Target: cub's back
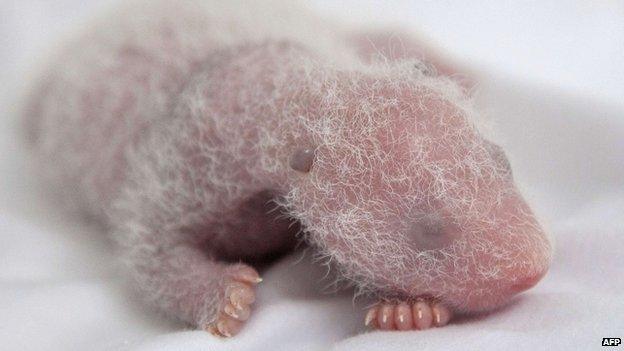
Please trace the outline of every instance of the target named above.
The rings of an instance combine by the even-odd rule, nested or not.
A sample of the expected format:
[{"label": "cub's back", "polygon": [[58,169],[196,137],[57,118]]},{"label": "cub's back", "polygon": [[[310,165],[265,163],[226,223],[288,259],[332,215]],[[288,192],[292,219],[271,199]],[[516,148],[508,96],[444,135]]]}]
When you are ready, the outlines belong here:
[{"label": "cub's back", "polygon": [[337,63],[350,61],[350,52],[341,49],[340,40],[336,40],[333,24],[323,22],[291,2],[271,1],[212,1],[186,0],[173,2],[163,0],[151,1],[141,0],[131,2],[94,21],[88,29],[62,46],[31,95],[25,117],[29,138],[42,165],[42,173],[75,205],[97,213],[108,206],[124,180],[127,166],[125,154],[155,122],[166,120],[179,92],[211,53],[223,47],[246,42],[281,39],[310,43],[315,51]]}]

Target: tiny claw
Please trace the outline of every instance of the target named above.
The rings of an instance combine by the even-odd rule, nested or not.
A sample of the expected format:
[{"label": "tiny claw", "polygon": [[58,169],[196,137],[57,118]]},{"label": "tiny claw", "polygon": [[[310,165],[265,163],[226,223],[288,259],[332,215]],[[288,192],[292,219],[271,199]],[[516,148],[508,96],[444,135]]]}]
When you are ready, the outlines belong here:
[{"label": "tiny claw", "polygon": [[421,301],[417,301],[413,306],[413,322],[416,329],[421,330],[427,329],[431,327],[432,323],[432,312],[430,307],[428,303]]},{"label": "tiny claw", "polygon": [[244,306],[240,306],[240,307],[229,304],[228,304],[223,308],[223,312],[228,315],[240,321],[244,321],[248,319],[250,315],[250,311],[249,307]]},{"label": "tiny claw", "polygon": [[452,314],[449,309],[445,306],[439,303],[434,303],[431,308],[433,316],[433,321],[435,326],[438,327],[446,325],[448,323],[452,316]]},{"label": "tiny claw", "polygon": [[217,336],[221,336],[218,330],[214,324],[210,324],[210,325],[204,328],[205,330],[213,335]]},{"label": "tiny claw", "polygon": [[389,303],[385,303],[380,307],[377,320],[378,325],[380,330],[390,330],[394,329],[394,306]]},{"label": "tiny claw", "polygon": [[236,311],[238,310],[233,306],[234,305],[228,304],[223,308],[224,313],[234,318],[237,318],[237,320],[239,316]]},{"label": "tiny claw", "polygon": [[395,324],[398,330],[409,330],[413,328],[413,323],[412,310],[411,306],[406,303],[399,303],[395,308]]},{"label": "tiny claw", "polygon": [[370,309],[369,310],[366,315],[365,320],[365,326],[369,326],[371,323],[371,322],[375,320],[377,316],[377,311],[378,307],[374,307]]},{"label": "tiny claw", "polygon": [[217,323],[217,329],[220,334],[227,337],[231,337],[232,336],[230,332],[227,329],[225,325],[225,322],[221,321]]},{"label": "tiny claw", "polygon": [[263,279],[259,275],[256,270],[247,266],[243,266],[238,268],[232,273],[232,277],[239,281],[248,283],[252,284],[256,284],[260,283]]}]

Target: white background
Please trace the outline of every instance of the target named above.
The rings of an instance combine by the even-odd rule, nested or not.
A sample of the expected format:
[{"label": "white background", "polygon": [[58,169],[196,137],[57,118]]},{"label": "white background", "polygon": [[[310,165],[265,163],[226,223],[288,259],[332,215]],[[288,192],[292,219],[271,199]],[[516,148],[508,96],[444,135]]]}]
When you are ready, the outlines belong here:
[{"label": "white background", "polygon": [[482,72],[480,103],[497,125],[513,165],[516,178],[556,239],[557,249],[551,272],[538,286],[501,311],[482,318],[465,319],[446,328],[420,333],[363,333],[361,303],[352,304],[350,297],[318,294],[315,275],[324,273],[293,256],[266,272],[254,317],[237,340],[222,342],[202,332],[189,331],[143,308],[124,283],[106,239],[90,224],[69,222],[36,192],[15,130],[14,98],[28,78],[31,68],[55,39],[106,1],[67,0],[47,1],[0,1],[0,219],[0,345],[7,350],[111,350],[115,349],[172,350],[230,350],[373,349],[600,349],[601,337],[624,337],[623,273],[624,212],[624,2],[618,1],[421,1],[308,1],[323,14],[355,23],[401,25],[416,29],[453,57]]},{"label": "white background", "polygon": [[[580,1],[473,1],[348,0],[344,1],[324,0],[307,0],[308,4],[322,13],[354,23],[403,25],[416,29],[453,55],[490,70],[507,74],[521,80],[545,83],[601,99],[623,104],[621,97],[624,87],[624,2],[612,0]],[[11,73],[20,62],[29,61],[75,21],[112,0],[3,0],[0,4],[0,60],[3,64],[2,74]]]}]

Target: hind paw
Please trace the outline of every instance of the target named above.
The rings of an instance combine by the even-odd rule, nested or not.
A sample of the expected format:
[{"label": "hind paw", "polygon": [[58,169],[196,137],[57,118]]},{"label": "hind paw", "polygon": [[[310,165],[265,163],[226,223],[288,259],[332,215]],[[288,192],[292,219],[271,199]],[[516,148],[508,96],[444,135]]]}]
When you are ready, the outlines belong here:
[{"label": "hind paw", "polygon": [[231,337],[237,334],[242,328],[245,321],[249,318],[251,311],[251,305],[255,300],[255,286],[262,280],[256,270],[246,265],[238,265],[231,268],[228,273],[227,282],[225,285],[225,295],[215,321],[203,328],[215,335],[223,337]]},{"label": "hind paw", "polygon": [[452,317],[452,312],[445,306],[436,300],[420,298],[413,302],[393,302],[383,301],[372,307],[368,311],[365,318],[365,325],[380,330],[421,330],[428,329],[432,327],[440,327],[446,325]]}]

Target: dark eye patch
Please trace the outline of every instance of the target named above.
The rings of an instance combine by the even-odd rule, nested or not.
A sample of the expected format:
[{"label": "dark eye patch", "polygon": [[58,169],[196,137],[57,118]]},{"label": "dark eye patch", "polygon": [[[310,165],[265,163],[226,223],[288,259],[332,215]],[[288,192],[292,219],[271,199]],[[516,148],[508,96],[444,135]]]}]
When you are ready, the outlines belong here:
[{"label": "dark eye patch", "polygon": [[439,215],[433,213],[423,216],[417,220],[409,224],[406,235],[410,243],[411,243],[419,250],[437,250],[451,245],[457,238],[459,231],[456,226],[446,220],[442,219]]},{"label": "dark eye patch", "polygon": [[496,163],[497,167],[505,172],[510,176],[512,176],[512,172],[511,165],[502,147],[487,140],[485,140],[485,147],[488,151]]}]

